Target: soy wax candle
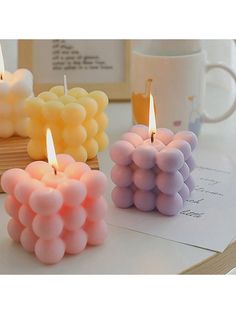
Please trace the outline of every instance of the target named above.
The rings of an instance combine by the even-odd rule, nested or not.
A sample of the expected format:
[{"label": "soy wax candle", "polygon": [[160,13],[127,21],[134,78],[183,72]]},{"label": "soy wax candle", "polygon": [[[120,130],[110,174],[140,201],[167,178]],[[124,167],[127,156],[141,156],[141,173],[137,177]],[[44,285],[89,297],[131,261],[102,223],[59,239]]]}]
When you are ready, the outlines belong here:
[{"label": "soy wax candle", "polygon": [[23,137],[27,136],[27,127],[28,119],[24,112],[24,102],[26,98],[33,95],[33,77],[30,71],[26,69],[19,69],[12,73],[5,71],[4,66],[4,62],[2,54],[1,45],[0,46],[0,138],[8,138],[14,135],[24,136]]},{"label": "soy wax candle", "polygon": [[175,215],[183,208],[185,202],[194,188],[194,181],[191,172],[195,169],[195,164],[192,153],[197,144],[197,138],[195,134],[189,131],[182,131],[175,134],[170,130],[162,128],[156,130],[156,125],[154,109],[154,103],[152,95],[150,94],[149,127],[142,125],[136,125],[131,128],[129,132],[125,133],[120,140],[113,144],[110,150],[110,157],[115,163],[111,173],[112,180],[116,186],[112,192],[112,199],[116,206],[122,208],[127,208],[133,206],[142,211],[148,211],[157,210],[161,213],[168,216]]},{"label": "soy wax candle", "polygon": [[30,157],[35,160],[43,160],[46,156],[46,146],[45,139],[42,135],[42,131],[49,127],[52,131],[55,143],[56,152],[70,154],[75,160],[84,162],[88,159],[94,158],[98,152],[104,150],[108,144],[108,137],[106,133],[106,129],[108,124],[108,120],[105,109],[108,104],[108,97],[103,91],[95,91],[88,93],[85,89],[77,87],[70,89],[67,88],[66,80],[64,80],[64,86],[56,86],[47,91],[41,93],[36,97],[28,99],[25,104],[25,110],[26,114],[29,118],[28,133],[30,139],[27,150]]},{"label": "soy wax candle", "polygon": [[13,240],[20,243],[26,251],[34,253],[39,260],[46,264],[54,264],[59,262],[65,254],[77,254],[83,251],[87,245],[101,245],[107,236],[107,226],[104,219],[107,208],[107,203],[103,196],[106,186],[106,177],[101,171],[95,170],[91,170],[87,164],[80,162],[76,162],[70,155],[62,154],[55,155],[54,147],[50,130],[47,130],[47,145],[48,159],[49,163],[42,161],[35,161],[29,164],[24,170],[20,169],[12,169],[8,170],[2,175],[1,184],[4,191],[8,194],[5,201],[5,208],[7,212],[11,217],[7,227],[8,233]]}]

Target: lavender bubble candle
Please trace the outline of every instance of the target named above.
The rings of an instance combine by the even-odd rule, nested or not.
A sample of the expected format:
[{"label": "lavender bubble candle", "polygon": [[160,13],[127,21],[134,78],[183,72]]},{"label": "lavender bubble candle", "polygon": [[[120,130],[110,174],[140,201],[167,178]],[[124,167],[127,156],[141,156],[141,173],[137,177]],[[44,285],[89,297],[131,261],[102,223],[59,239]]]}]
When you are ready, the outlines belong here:
[{"label": "lavender bubble candle", "polygon": [[133,206],[142,211],[151,211],[156,209],[161,213],[168,216],[175,215],[183,208],[185,202],[194,188],[194,181],[190,173],[195,169],[195,164],[192,153],[197,144],[197,138],[195,134],[189,131],[182,131],[175,134],[170,129],[161,128],[156,130],[154,103],[152,95],[150,95],[149,123],[149,127],[142,125],[134,125],[129,132],[123,134],[122,138],[111,147],[110,156],[115,164],[111,172],[111,177],[116,186],[112,192],[112,199],[116,206],[122,208],[127,208]]},{"label": "lavender bubble candle", "polygon": [[156,133],[151,143],[148,127],[143,125],[134,125],[131,130],[123,135],[122,139],[113,144],[110,150],[110,156],[115,164],[111,172],[111,176],[112,180],[116,186],[112,192],[112,199],[116,206],[120,208],[127,208],[133,206],[140,210],[145,211],[157,210],[164,215],[175,215],[182,209],[185,202],[194,188],[194,182],[191,173],[195,169],[195,164],[192,153],[197,144],[197,138],[195,134],[189,131],[182,131],[175,134],[168,129],[157,129]]}]

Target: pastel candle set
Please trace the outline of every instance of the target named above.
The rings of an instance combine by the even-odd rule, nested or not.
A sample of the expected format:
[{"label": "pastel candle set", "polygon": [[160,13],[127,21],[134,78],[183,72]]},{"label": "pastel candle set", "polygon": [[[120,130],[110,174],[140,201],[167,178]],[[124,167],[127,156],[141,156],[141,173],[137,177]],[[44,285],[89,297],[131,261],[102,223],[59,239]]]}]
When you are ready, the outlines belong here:
[{"label": "pastel candle set", "polygon": [[173,134],[169,129],[158,129],[154,138],[154,142],[151,144],[148,127],[141,125],[136,125],[111,147],[110,153],[111,159],[117,164],[112,168],[111,177],[116,186],[112,192],[112,199],[116,206],[122,208],[127,208],[134,205],[137,209],[144,211],[156,210],[165,215],[175,215],[182,209],[185,202],[194,188],[194,182],[191,173],[194,170],[195,164],[192,153],[197,144],[197,139],[194,133],[187,131],[183,131]]},{"label": "pastel candle set", "polygon": [[108,120],[105,109],[108,104],[108,97],[103,91],[94,91],[89,93],[84,89],[78,87],[67,90],[62,86],[55,86],[48,91],[40,93],[37,97],[29,98],[25,104],[25,110],[26,114],[29,118],[28,133],[30,140],[28,144],[28,153],[31,158],[35,160],[41,160],[46,158],[46,149],[44,133],[45,129],[49,127],[51,129],[54,139],[57,153],[65,153],[71,155],[77,161],[84,161],[94,158],[98,152],[104,150],[108,144],[108,137],[105,130],[108,124]]},{"label": "pastel candle set", "polygon": [[4,70],[4,63],[2,55],[1,46],[0,47],[0,138],[8,138],[14,135],[24,136],[23,137],[27,136],[27,125],[28,119],[25,114],[24,109],[24,102],[26,98],[33,95],[33,77],[30,71],[26,69],[19,69],[12,73],[8,72]]},{"label": "pastel candle set", "polygon": [[83,251],[87,245],[101,245],[107,236],[107,226],[104,219],[107,208],[107,203],[103,196],[106,186],[107,179],[103,173],[97,170],[91,170],[86,163],[76,162],[71,156],[64,154],[59,154],[55,159],[53,150],[52,148],[50,164],[43,161],[35,161],[29,164],[24,170],[20,169],[10,169],[3,174],[1,181],[2,188],[8,194],[5,201],[5,208],[7,212],[11,217],[7,227],[8,233],[13,240],[20,243],[26,251],[34,253],[41,262],[48,264],[54,264],[59,262],[65,254],[77,254]]}]

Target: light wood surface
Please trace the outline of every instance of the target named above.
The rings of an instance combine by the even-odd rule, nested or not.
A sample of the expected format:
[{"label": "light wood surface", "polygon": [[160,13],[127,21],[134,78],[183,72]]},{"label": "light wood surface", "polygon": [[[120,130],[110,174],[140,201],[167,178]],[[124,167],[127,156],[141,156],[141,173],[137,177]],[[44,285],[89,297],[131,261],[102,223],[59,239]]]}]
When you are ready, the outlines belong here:
[{"label": "light wood surface", "polygon": [[[11,137],[7,139],[0,139],[0,179],[4,171],[5,171],[12,168],[20,168],[24,169],[29,163],[33,161],[28,155],[27,150],[27,144],[29,140],[28,138],[23,138],[15,136],[16,137]],[[99,169],[99,166],[97,157],[94,157],[96,158],[87,161],[87,163],[90,167],[92,169]],[[3,192],[1,186],[0,184],[0,192]]]},{"label": "light wood surface", "polygon": [[230,270],[236,266],[236,242],[235,240],[232,244],[227,247],[223,253],[216,253],[211,257],[200,263],[195,265],[188,269],[182,272],[182,274],[225,274],[229,272]]}]

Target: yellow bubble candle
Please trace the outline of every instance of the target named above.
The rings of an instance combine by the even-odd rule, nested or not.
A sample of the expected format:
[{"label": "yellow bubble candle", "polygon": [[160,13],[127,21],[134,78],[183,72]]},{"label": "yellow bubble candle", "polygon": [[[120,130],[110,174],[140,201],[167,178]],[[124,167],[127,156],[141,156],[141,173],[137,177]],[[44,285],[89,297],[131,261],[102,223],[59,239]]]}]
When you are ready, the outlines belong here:
[{"label": "yellow bubble candle", "polygon": [[4,66],[4,62],[2,54],[1,45],[0,46],[0,138],[8,138],[14,135],[17,135],[25,137],[27,134],[27,129],[28,119],[24,112],[24,102],[26,98],[33,95],[33,77],[30,71],[26,69],[19,69],[12,73],[5,71]]},{"label": "yellow bubble candle", "polygon": [[103,91],[94,91],[89,93],[84,89],[79,87],[68,89],[64,86],[56,86],[47,91],[41,93],[36,97],[29,98],[25,103],[25,114],[29,117],[28,132],[30,139],[28,146],[28,154],[32,159],[39,160],[46,158],[45,129],[50,128],[52,132],[57,153],[66,153],[71,155],[75,160],[84,162],[95,157],[99,151],[104,150],[108,144],[108,137],[105,131],[108,124],[108,120],[105,109],[108,104],[108,97]]}]

